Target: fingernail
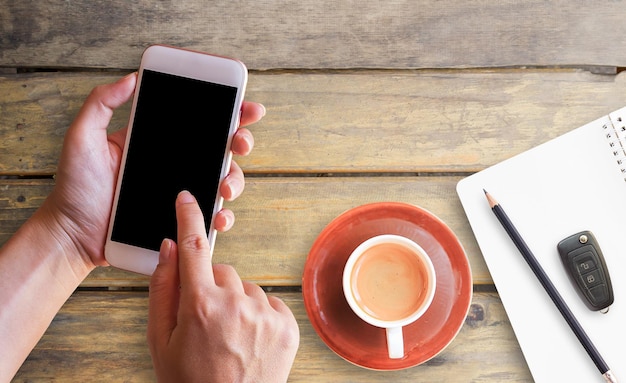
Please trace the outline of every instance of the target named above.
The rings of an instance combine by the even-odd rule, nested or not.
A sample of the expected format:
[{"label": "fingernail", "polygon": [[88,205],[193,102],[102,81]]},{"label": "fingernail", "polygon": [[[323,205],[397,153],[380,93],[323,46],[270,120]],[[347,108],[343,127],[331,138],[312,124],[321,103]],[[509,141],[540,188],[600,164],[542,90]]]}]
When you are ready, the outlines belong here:
[{"label": "fingernail", "polygon": [[263,111],[262,116],[265,116],[266,114],[266,109],[264,105],[263,104],[259,104],[262,108]]},{"label": "fingernail", "polygon": [[246,142],[249,148],[253,148],[254,146],[254,139],[252,135],[244,135],[244,139]]},{"label": "fingernail", "polygon": [[177,201],[178,204],[183,204],[194,203],[197,201],[194,197],[189,191],[183,190],[178,194]]},{"label": "fingernail", "polygon": [[234,224],[234,217],[228,214],[225,214],[224,218],[225,220],[225,229],[230,229]]},{"label": "fingernail", "polygon": [[137,72],[132,72],[128,74],[121,79],[121,81],[123,81],[129,78],[137,75]]},{"label": "fingernail", "polygon": [[231,200],[235,198],[240,194],[243,189],[244,185],[243,187],[241,180],[237,177],[233,176],[229,176],[226,180],[230,193],[230,195],[228,199]]},{"label": "fingernail", "polygon": [[170,254],[172,245],[171,240],[165,238],[162,242],[159,253],[159,263],[164,263],[168,261],[170,257]]}]

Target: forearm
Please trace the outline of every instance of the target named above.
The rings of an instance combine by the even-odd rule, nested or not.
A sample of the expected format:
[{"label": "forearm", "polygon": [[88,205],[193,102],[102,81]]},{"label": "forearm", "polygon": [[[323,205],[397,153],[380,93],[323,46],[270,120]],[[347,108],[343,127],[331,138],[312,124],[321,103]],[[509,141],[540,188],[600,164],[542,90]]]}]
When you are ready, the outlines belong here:
[{"label": "forearm", "polygon": [[0,382],[8,382],[13,376],[44,333],[57,312],[75,289],[93,268],[81,259],[74,247],[65,240],[60,232],[55,232],[42,208],[35,213],[0,250]]}]

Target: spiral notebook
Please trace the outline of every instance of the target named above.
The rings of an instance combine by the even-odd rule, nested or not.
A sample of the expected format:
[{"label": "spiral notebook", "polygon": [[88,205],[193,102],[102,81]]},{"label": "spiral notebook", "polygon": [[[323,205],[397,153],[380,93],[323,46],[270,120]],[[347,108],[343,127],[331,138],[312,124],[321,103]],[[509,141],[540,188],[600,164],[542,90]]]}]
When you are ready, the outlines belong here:
[{"label": "spiral notebook", "polygon": [[[622,108],[550,141],[468,177],[458,182],[457,191],[535,382],[604,382],[603,378],[527,264],[490,209],[484,194],[484,188],[499,201],[564,299],[618,379],[626,381],[626,108]],[[594,233],[606,260],[612,282],[615,300],[606,314],[590,311],[577,294],[564,269],[556,248],[559,241],[585,229]]]}]

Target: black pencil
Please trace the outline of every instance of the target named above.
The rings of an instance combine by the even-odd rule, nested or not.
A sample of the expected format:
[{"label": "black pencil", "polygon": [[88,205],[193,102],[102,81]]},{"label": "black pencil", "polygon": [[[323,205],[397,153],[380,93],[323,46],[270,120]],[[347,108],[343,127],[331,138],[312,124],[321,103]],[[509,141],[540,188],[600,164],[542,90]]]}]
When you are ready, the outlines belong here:
[{"label": "black pencil", "polygon": [[538,279],[568,324],[607,382],[617,383],[617,379],[611,372],[609,367],[593,344],[584,330],[567,305],[519,233],[499,203],[485,190],[484,191],[488,202],[494,213]]}]

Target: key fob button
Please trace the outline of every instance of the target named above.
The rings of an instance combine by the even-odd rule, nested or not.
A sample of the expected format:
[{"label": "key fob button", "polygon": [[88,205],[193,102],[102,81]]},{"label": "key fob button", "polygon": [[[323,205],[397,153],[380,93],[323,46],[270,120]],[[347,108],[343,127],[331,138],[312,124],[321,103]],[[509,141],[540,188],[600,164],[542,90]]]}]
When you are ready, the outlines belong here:
[{"label": "key fob button", "polygon": [[593,259],[593,252],[585,252],[585,253],[574,258],[574,261],[577,266],[577,271],[581,274],[597,269],[595,263]]},{"label": "key fob button", "polygon": [[593,287],[597,285],[602,284],[603,281],[601,276],[598,270],[593,271],[582,275],[583,281],[586,287],[589,288]]},{"label": "key fob button", "polygon": [[592,296],[594,300],[599,302],[606,301],[608,298],[608,292],[606,286],[607,285],[602,284],[601,285],[590,288],[589,291],[590,295]]}]

